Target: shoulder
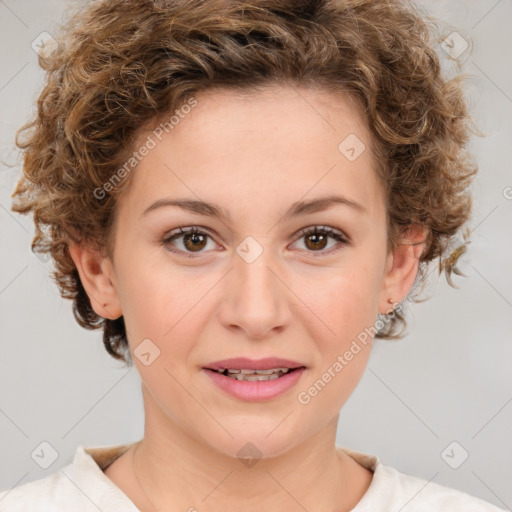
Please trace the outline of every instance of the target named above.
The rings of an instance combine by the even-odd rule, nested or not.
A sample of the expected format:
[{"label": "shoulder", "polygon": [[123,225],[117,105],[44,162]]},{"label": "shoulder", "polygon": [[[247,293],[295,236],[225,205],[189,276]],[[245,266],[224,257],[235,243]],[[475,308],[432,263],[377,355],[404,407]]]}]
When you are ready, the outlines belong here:
[{"label": "shoulder", "polygon": [[[65,510],[65,508],[73,509],[73,505],[78,505],[76,493],[72,481],[65,478],[63,471],[67,468],[63,468],[62,470],[47,477],[14,487],[13,489],[0,491],[0,511],[5,512],[40,511],[51,512]],[[78,507],[74,510],[83,510]]]},{"label": "shoulder", "polygon": [[111,446],[86,448],[79,446],[71,463],[64,466],[59,471],[40,479],[20,485],[8,490],[0,490],[0,512],[57,512],[66,511],[97,512],[101,510],[132,512],[137,512],[136,507],[128,498],[101,470],[127,449],[128,445]]},{"label": "shoulder", "polygon": [[504,512],[505,510],[467,493],[410,475],[405,474],[390,466],[383,465],[378,456],[355,451],[340,446],[340,449],[353,458],[360,464],[374,472],[370,485],[360,501],[350,512],[398,511],[407,512],[451,512],[455,511],[474,512]]},{"label": "shoulder", "polygon": [[504,510],[483,500],[461,491],[451,488],[420,478],[402,473],[392,467],[380,465],[379,485],[376,489],[375,499],[386,502],[386,507],[380,510],[401,510],[405,512],[450,512],[456,510],[464,510],[464,512],[500,512]]}]

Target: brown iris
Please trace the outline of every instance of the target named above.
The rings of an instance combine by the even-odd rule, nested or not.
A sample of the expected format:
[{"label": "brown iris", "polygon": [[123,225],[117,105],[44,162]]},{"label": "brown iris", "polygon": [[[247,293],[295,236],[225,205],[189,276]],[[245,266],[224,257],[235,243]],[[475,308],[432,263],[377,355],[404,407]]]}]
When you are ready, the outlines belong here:
[{"label": "brown iris", "polygon": [[192,250],[196,249],[199,251],[205,247],[206,241],[207,236],[196,233],[192,233],[190,234],[185,234],[183,237],[183,242],[185,246],[188,250]]},{"label": "brown iris", "polygon": [[[327,236],[323,234],[314,233],[306,236],[306,246],[311,249],[323,249],[326,245],[327,240]],[[311,247],[307,242],[311,240],[313,240],[313,244]]]}]

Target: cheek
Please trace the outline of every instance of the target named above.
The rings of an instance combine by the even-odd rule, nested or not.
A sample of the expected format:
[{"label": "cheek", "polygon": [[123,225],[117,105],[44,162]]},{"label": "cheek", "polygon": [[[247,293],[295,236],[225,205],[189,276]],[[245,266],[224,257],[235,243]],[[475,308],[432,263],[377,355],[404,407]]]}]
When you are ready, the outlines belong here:
[{"label": "cheek", "polygon": [[359,258],[358,262],[339,269],[316,281],[318,286],[309,289],[306,302],[315,315],[307,315],[311,320],[306,322],[310,337],[315,341],[317,358],[313,373],[306,386],[312,386],[310,395],[307,387],[303,390],[316,406],[330,410],[335,414],[343,405],[357,385],[364,372],[371,352],[373,328],[377,319],[378,309],[378,292],[380,285],[379,269],[377,264]]},{"label": "cheek", "polygon": [[373,324],[377,320],[379,288],[381,284],[376,266],[361,264],[356,266],[341,268],[315,280],[315,287],[308,286],[304,291],[305,302],[317,316],[326,334],[319,337],[330,346],[341,346],[357,336],[361,331]]},{"label": "cheek", "polygon": [[157,265],[134,266],[125,279],[122,292],[124,300],[123,311],[130,347],[133,353],[144,339],[149,339],[156,345],[159,355],[149,368],[139,365],[141,376],[146,379],[153,379],[151,373],[166,369],[173,373],[178,366],[182,372],[183,362],[188,360],[208,322],[212,315],[211,300],[211,292],[220,277],[213,272],[209,275],[198,276],[196,271],[190,269],[178,271],[170,265]]},{"label": "cheek", "polygon": [[130,230],[130,224],[127,220],[121,229],[119,227],[117,252],[115,264],[116,268],[117,288],[122,302],[123,314],[126,310],[126,316],[148,315],[153,318],[170,303],[179,301],[182,296],[187,294],[190,287],[191,276],[186,287],[186,273],[178,270],[168,250],[162,245],[160,238],[164,236],[164,230],[151,227],[144,232],[141,228]]},{"label": "cheek", "polygon": [[[192,307],[199,301],[201,294],[197,286],[193,286],[194,281],[193,276],[187,276],[182,273],[173,272],[172,265],[156,264],[146,257],[132,255],[134,257],[127,258],[119,274],[118,290],[125,323],[131,344],[135,346],[145,338],[149,338],[160,347],[177,331],[185,325],[189,316],[193,316]],[[139,262],[146,261],[145,265]]]},{"label": "cheek", "polygon": [[309,294],[309,305],[320,320],[315,317],[307,326],[310,336],[315,341],[317,358],[310,377],[299,391],[298,400],[305,413],[314,417],[333,417],[337,415],[358,384],[366,368],[372,347],[372,328],[377,320],[376,277],[363,267],[360,272],[352,272],[348,275],[330,279],[325,284],[323,293]]}]

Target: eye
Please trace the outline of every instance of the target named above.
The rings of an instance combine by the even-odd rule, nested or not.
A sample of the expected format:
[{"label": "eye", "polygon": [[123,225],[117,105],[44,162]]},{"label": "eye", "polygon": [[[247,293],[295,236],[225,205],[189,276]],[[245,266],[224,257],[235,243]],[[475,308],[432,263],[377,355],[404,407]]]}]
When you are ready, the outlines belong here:
[{"label": "eye", "polygon": [[[307,251],[321,253],[320,255],[331,254],[342,248],[343,246],[351,243],[347,237],[332,228],[324,226],[314,226],[305,228],[298,233],[299,240],[305,239],[305,246]],[[334,243],[328,250],[324,250],[328,244],[329,238],[339,243]]]},{"label": "eye", "polygon": [[[183,229],[179,226],[179,233],[171,232],[166,238],[162,240],[162,244],[164,245],[172,252],[178,253],[187,257],[194,257],[193,253],[206,252],[202,250],[207,246],[207,239],[212,237],[207,233],[202,231],[196,227],[192,227]],[[177,250],[175,244],[172,243],[176,241],[179,241]],[[217,247],[212,239],[213,248]]]},{"label": "eye", "polygon": [[[298,233],[299,240],[305,239],[305,251],[320,253],[319,255],[331,254],[351,243],[347,237],[332,228],[324,226],[314,226],[305,228]],[[194,253],[202,254],[207,246],[208,239],[211,239],[213,245],[212,250],[217,247],[208,233],[194,226],[183,229],[179,226],[179,232],[172,232],[162,240],[162,244],[166,246],[169,251],[188,257],[195,257]],[[329,239],[336,241],[328,250],[324,250],[328,245]]]}]

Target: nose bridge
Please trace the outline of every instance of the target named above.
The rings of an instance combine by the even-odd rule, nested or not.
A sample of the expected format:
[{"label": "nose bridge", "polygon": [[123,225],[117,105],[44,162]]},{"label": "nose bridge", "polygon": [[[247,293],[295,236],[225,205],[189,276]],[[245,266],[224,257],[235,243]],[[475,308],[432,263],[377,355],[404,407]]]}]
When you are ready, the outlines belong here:
[{"label": "nose bridge", "polygon": [[242,289],[242,293],[246,293],[254,300],[263,300],[272,302],[279,292],[277,289],[276,276],[277,259],[274,255],[270,245],[270,236],[265,239],[261,237],[257,240],[252,237],[247,237],[236,249],[236,257],[234,258],[235,272],[235,279]]},{"label": "nose bridge", "polygon": [[289,309],[286,303],[287,298],[286,289],[281,282],[278,259],[270,247],[270,238],[257,240],[248,236],[236,249],[236,254],[233,255],[233,271],[226,291],[223,320],[230,325],[237,325],[245,330],[252,336],[262,336],[266,332],[287,322]]}]

